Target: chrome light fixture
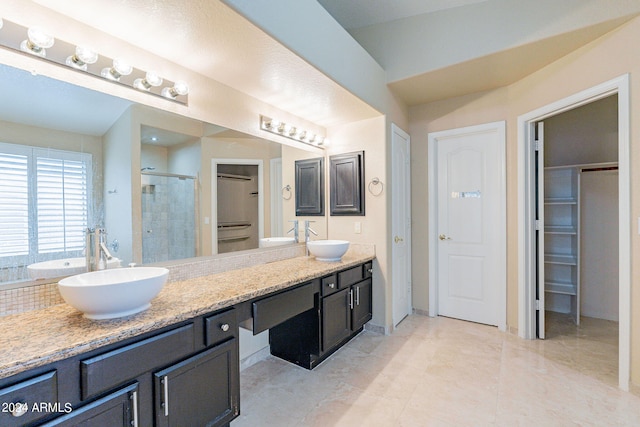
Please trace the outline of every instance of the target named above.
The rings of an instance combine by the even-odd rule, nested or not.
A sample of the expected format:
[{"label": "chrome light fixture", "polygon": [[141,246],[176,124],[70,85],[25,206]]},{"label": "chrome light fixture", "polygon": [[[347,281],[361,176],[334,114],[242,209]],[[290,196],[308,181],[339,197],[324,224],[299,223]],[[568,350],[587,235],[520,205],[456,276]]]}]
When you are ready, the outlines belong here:
[{"label": "chrome light fixture", "polygon": [[101,76],[109,80],[116,81],[120,81],[121,76],[126,76],[131,74],[133,70],[132,66],[122,58],[115,58],[112,63],[112,67],[108,68],[103,68],[101,72]]},{"label": "chrome light fixture", "polygon": [[166,87],[162,89],[161,94],[167,98],[171,99],[175,99],[177,96],[181,95],[183,96],[189,94],[189,88],[186,82],[182,81],[176,81],[173,87]]},{"label": "chrome light fixture", "polygon": [[[118,57],[114,59],[101,55],[95,50],[83,44],[75,45],[62,40],[56,39],[51,34],[39,27],[27,27],[0,17],[0,49],[5,49],[31,56],[50,63],[67,67],[72,70],[96,77],[101,78],[126,87],[135,89],[182,104],[187,105],[189,89],[188,84],[183,81],[172,81],[166,80],[156,73],[136,68],[123,59]],[[26,32],[27,38],[22,40]]]},{"label": "chrome light fixture", "polygon": [[74,55],[68,56],[65,62],[68,66],[84,71],[87,71],[88,65],[97,62],[99,56],[96,51],[91,48],[84,46],[77,46]]},{"label": "chrome light fixture", "polygon": [[139,90],[148,91],[153,87],[157,87],[162,84],[163,80],[157,73],[149,71],[146,74],[144,78],[139,78],[134,81],[133,86]]},{"label": "chrome light fixture", "polygon": [[262,115],[260,117],[260,128],[265,131],[307,144],[319,147],[327,147],[329,140],[326,138],[287,123],[278,121]]},{"label": "chrome light fixture", "polygon": [[20,45],[20,49],[25,52],[44,58],[46,57],[46,49],[52,47],[55,41],[54,37],[52,36],[44,30],[38,27],[30,27],[27,31],[28,39],[22,41]]}]

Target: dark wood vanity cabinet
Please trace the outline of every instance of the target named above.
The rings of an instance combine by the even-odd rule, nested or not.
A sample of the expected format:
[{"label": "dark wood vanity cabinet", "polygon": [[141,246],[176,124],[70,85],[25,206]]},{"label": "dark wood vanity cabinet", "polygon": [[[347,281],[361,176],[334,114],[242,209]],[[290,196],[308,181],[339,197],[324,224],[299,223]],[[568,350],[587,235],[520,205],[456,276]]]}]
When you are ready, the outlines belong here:
[{"label": "dark wood vanity cabinet", "polygon": [[238,376],[234,374],[238,369],[238,352],[235,340],[230,340],[158,372],[154,373],[154,397],[155,425],[160,427],[169,426],[212,426],[225,425],[239,414],[239,385]]},{"label": "dark wood vanity cabinet", "polygon": [[[196,318],[42,367],[0,380],[0,395],[8,402],[27,402],[29,410],[24,415],[0,413],[0,426],[84,426],[88,427],[121,426],[227,426],[239,413],[239,380],[238,325],[234,308]],[[48,405],[42,412],[32,411],[34,403]]]},{"label": "dark wood vanity cabinet", "polygon": [[363,265],[338,273],[338,292],[322,298],[322,320],[323,328],[322,351],[329,351],[353,334],[358,332],[372,317],[372,280],[370,275],[371,262]]},{"label": "dark wood vanity cabinet", "polygon": [[372,318],[372,263],[368,262],[322,278],[320,292],[316,294],[316,303],[315,308],[292,318],[270,329],[271,354],[311,370],[327,357],[360,332],[365,324]]}]

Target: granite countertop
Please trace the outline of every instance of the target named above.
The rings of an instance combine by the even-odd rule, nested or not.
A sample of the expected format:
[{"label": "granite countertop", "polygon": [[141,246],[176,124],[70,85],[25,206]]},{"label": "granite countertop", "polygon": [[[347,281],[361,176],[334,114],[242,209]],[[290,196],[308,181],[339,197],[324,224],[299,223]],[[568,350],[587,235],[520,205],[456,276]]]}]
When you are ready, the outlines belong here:
[{"label": "granite countertop", "polygon": [[84,318],[80,312],[67,304],[63,304],[19,314],[0,317],[0,378],[4,378],[27,370],[70,357],[110,344],[243,302],[248,300],[293,286],[299,283],[372,260],[375,256],[370,253],[348,251],[339,262],[320,262],[308,257],[298,257],[212,275],[167,283],[158,296],[151,301],[151,307],[144,312],[124,318],[109,320],[91,320]]}]

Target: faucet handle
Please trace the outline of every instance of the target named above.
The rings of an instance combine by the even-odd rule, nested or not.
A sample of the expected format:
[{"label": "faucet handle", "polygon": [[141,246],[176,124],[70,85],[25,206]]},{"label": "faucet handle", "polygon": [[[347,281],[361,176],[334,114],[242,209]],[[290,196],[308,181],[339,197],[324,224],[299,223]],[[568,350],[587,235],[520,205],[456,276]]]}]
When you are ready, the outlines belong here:
[{"label": "faucet handle", "polygon": [[133,268],[138,264],[134,262],[130,262],[132,263],[128,263],[128,267]]}]

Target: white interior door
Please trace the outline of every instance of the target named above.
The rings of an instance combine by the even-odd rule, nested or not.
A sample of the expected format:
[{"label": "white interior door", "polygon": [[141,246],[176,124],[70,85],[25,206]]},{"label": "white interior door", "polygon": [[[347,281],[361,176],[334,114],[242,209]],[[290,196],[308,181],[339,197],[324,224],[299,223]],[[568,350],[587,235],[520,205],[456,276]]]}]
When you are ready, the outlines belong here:
[{"label": "white interior door", "polygon": [[504,312],[502,293],[506,284],[506,235],[504,189],[504,122],[441,132],[429,141],[436,143],[437,167],[436,177],[437,205],[437,226],[433,232],[438,236],[436,249],[438,309],[440,315],[492,325],[499,325],[502,321],[499,314]]},{"label": "white interior door", "polygon": [[537,226],[534,227],[537,241],[537,263],[538,267],[536,270],[536,289],[537,331],[537,336],[541,339],[545,339],[545,270],[544,266],[545,254],[544,223],[544,201],[545,197],[544,186],[544,122],[539,122],[532,125],[530,129],[532,133],[531,137],[535,142],[535,163],[537,178],[536,191],[537,189],[536,214],[536,220]]},{"label": "white interior door", "polygon": [[411,234],[411,197],[410,174],[410,136],[392,123],[392,232],[393,236],[392,253],[393,322],[394,326],[401,322],[412,311],[411,290],[411,255],[410,250],[411,244],[410,240]]}]

